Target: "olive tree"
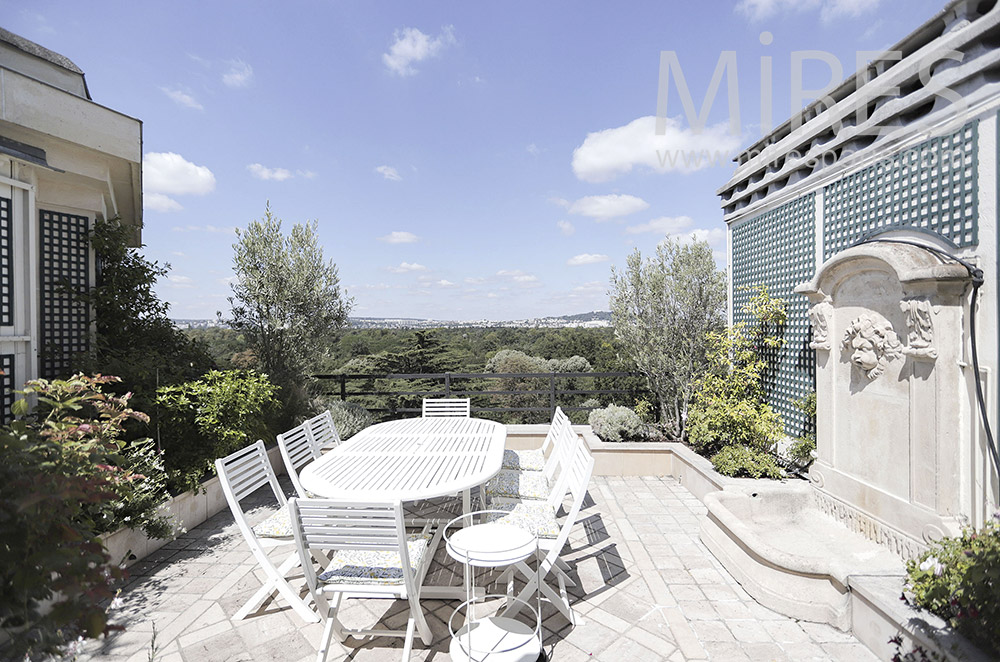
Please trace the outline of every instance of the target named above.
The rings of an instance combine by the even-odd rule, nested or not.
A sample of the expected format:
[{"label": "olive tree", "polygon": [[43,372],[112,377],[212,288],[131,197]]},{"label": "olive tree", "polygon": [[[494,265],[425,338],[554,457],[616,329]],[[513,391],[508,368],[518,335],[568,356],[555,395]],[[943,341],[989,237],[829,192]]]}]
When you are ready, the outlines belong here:
[{"label": "olive tree", "polygon": [[244,335],[260,369],[283,389],[282,399],[287,405],[308,381],[308,376],[339,329],[344,328],[353,301],[341,291],[337,267],[332,260],[326,260],[318,240],[316,222],[293,225],[289,234],[282,233],[282,221],[273,215],[268,204],[263,219],[252,221],[245,230],[237,230],[238,241],[233,245],[235,281],[232,285],[230,326]]},{"label": "olive tree", "polygon": [[610,303],[615,334],[620,346],[646,378],[651,390],[658,396],[661,420],[678,439],[684,437],[686,413],[694,381],[708,367],[706,334],[725,327],[726,285],[725,274],[716,268],[708,242],[696,242],[684,245],[667,237],[658,245],[654,256],[644,259],[638,249],[628,256],[626,267],[620,271],[612,268]]}]

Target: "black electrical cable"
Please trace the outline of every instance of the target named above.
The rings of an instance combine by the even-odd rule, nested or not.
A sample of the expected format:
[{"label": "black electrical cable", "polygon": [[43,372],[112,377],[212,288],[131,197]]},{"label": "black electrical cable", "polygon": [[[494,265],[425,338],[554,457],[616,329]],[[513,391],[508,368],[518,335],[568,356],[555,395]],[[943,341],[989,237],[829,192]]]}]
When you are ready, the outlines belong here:
[{"label": "black electrical cable", "polygon": [[851,246],[856,246],[869,243],[889,243],[909,245],[917,247],[932,253],[940,259],[948,259],[965,267],[972,278],[972,298],[970,304],[970,339],[977,400],[987,439],[990,456],[999,477],[1000,475],[1000,453],[997,448],[988,418],[987,411],[982,389],[977,347],[976,328],[976,309],[979,289],[985,282],[983,270],[956,256],[947,253],[935,247],[908,240],[898,239],[892,239],[864,238]]}]

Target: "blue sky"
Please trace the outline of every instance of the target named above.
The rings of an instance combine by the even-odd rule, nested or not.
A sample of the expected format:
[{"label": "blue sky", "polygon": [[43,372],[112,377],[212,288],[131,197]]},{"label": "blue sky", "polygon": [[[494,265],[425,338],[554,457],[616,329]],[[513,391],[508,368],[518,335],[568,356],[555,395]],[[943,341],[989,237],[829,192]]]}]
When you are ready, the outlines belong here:
[{"label": "blue sky", "polygon": [[[316,219],[326,255],[338,264],[342,283],[355,301],[353,315],[453,319],[511,319],[606,309],[609,274],[635,247],[648,254],[667,235],[708,239],[724,264],[725,234],[715,190],[732,175],[731,155],[761,135],[761,57],[773,57],[773,121],[780,124],[791,113],[791,52],[813,49],[830,52],[850,75],[859,51],[886,49],[941,9],[944,0],[744,0],[700,2],[225,2],[0,2],[4,27],[67,56],[84,70],[94,101],[143,120],[146,255],[173,267],[157,288],[176,318],[208,318],[227,311],[234,230],[263,215],[266,202],[286,224]],[[735,51],[739,86],[740,135],[731,135],[725,94],[719,94],[702,132],[689,126],[675,88],[671,90],[666,135],[653,133],[661,50],[676,52],[696,105],[701,105],[721,52]],[[722,157],[699,168],[658,164],[657,150],[707,150]],[[805,65],[803,88],[821,88],[831,79],[828,66],[812,60]]]}]

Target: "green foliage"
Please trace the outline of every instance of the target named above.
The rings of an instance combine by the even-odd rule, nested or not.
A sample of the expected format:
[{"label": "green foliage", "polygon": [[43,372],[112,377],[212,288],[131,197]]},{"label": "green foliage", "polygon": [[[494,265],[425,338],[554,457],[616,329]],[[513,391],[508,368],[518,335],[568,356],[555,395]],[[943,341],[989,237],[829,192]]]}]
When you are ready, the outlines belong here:
[{"label": "green foliage", "polygon": [[596,409],[590,412],[588,422],[596,435],[604,441],[611,442],[631,441],[641,436],[643,428],[642,422],[636,412],[626,407],[617,405],[610,405],[603,409]]},{"label": "green foliage", "polygon": [[931,544],[928,550],[917,560],[907,561],[907,581],[904,594],[912,603],[941,617],[989,654],[1000,657],[1000,630],[996,627],[1000,620],[1000,513],[996,513],[979,531],[967,526],[959,536],[944,538]]},{"label": "green foliage", "polygon": [[764,402],[765,393],[763,383],[769,365],[762,355],[764,347],[779,347],[784,341],[775,335],[783,326],[785,318],[783,302],[771,299],[765,288],[759,288],[746,310],[764,315],[751,330],[745,323],[739,323],[723,331],[708,334],[710,370],[695,383],[695,396],[689,412],[688,427],[690,444],[700,453],[707,456],[714,455],[727,445],[741,445],[764,451],[772,447],[783,435],[783,426],[780,416]]},{"label": "green foliage", "polygon": [[251,371],[209,371],[200,379],[159,389],[157,402],[160,408],[160,432],[171,489],[177,491],[197,488],[201,477],[213,469],[213,461],[262,438],[271,438],[280,406],[276,399],[278,389],[267,376]]},{"label": "green foliage", "polygon": [[662,422],[680,439],[685,435],[685,416],[695,379],[708,368],[708,345],[705,334],[721,329],[725,323],[726,284],[724,274],[716,269],[711,249],[705,241],[687,245],[668,239],[658,244],[655,256],[644,261],[638,249],[629,256],[625,271],[612,270],[610,303],[615,336],[622,349],[645,377],[658,400]]},{"label": "green foliage", "polygon": [[816,448],[816,440],[815,435],[810,435],[797,438],[788,448],[788,455],[800,466],[805,467],[812,463],[814,459],[812,453]]},{"label": "green foliage", "polygon": [[[807,468],[813,461],[812,452],[816,450],[816,433],[810,432],[799,437],[789,447],[787,453],[800,467]],[[793,405],[805,414],[808,420],[807,426],[810,430],[815,427],[816,407],[816,393],[814,390],[802,398],[793,401]]]},{"label": "green foliage", "polygon": [[574,410],[565,412],[573,425],[587,425],[590,412],[603,406],[600,400],[594,398],[590,398],[581,402],[579,406],[588,409],[580,410]]},{"label": "green foliage", "polygon": [[[518,375],[563,372],[591,372],[591,364],[586,358],[579,356],[547,359],[537,356],[531,356],[517,349],[501,349],[488,360],[483,372],[498,374],[513,374]],[[488,390],[519,391],[521,393],[493,396],[491,406],[518,408],[532,408],[547,409],[550,403],[548,391],[550,387],[549,377],[534,377],[519,376],[491,380]],[[511,412],[504,418],[507,423],[523,423],[538,420],[538,416],[533,412]],[[575,378],[567,378],[559,386],[566,389],[575,389],[579,380]]]},{"label": "green foliage", "polygon": [[251,222],[245,230],[238,230],[238,241],[233,245],[235,281],[232,285],[230,326],[243,335],[261,370],[281,387],[286,417],[303,414],[307,408],[302,391],[310,375],[315,371],[326,348],[339,329],[345,326],[352,301],[342,294],[336,264],[325,259],[317,234],[317,223],[295,224],[288,235],[282,233],[282,221],[273,216],[268,204],[263,220]]},{"label": "green foliage", "polygon": [[354,403],[336,400],[329,402],[328,407],[333,421],[341,440],[346,440],[367,427],[375,423],[375,419],[366,408]]},{"label": "green foliage", "polygon": [[655,419],[654,407],[647,399],[639,399],[634,406],[634,410],[642,422],[647,423],[652,423]]},{"label": "green foliage", "polygon": [[162,535],[170,531],[169,523],[152,509],[163,496],[159,461],[146,440],[130,445],[121,440],[126,420],[145,420],[145,415],[129,408],[128,398],[103,392],[103,386],[119,381],[113,377],[75,375],[67,380],[37,380],[29,382],[22,393],[37,396],[38,406],[29,413],[26,399],[15,402],[15,411],[21,418],[0,430],[0,592],[0,625],[11,638],[4,652],[14,659],[33,659],[44,654],[60,654],[66,641],[82,637],[96,638],[112,629],[108,624],[104,604],[113,597],[112,584],[123,576],[117,563],[110,559],[97,535],[125,524],[142,527],[148,535]]},{"label": "green foliage", "polygon": [[[178,330],[167,316],[169,305],[159,299],[154,291],[156,281],[168,273],[169,266],[146,260],[136,248],[128,247],[135,229],[122,225],[117,219],[97,220],[90,234],[90,242],[99,259],[96,286],[89,291],[75,296],[93,309],[96,331],[89,352],[74,358],[74,370],[78,372],[112,374],[121,377],[120,385],[109,387],[121,394],[133,393],[132,405],[142,410],[152,412],[157,386],[194,378],[211,368],[213,363],[204,346]],[[145,427],[133,425],[129,437],[145,436]]]},{"label": "green foliage", "polygon": [[780,479],[784,477],[784,472],[771,454],[766,451],[737,444],[730,444],[723,447],[710,458],[714,469],[720,474],[732,477],[742,477]]}]

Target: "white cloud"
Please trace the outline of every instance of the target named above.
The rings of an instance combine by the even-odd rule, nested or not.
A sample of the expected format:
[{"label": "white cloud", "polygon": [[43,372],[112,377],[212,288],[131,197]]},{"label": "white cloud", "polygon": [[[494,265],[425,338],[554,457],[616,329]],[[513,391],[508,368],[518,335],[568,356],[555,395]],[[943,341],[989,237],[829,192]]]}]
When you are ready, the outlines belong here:
[{"label": "white cloud", "polygon": [[566,220],[561,220],[557,222],[557,225],[563,235],[568,236],[572,236],[575,232],[575,228],[571,222]]},{"label": "white cloud", "polygon": [[697,229],[687,232],[679,233],[671,235],[671,237],[683,244],[689,244],[698,241],[703,241],[714,247],[724,246],[726,241],[727,233],[726,228],[713,228],[711,229]]},{"label": "white cloud", "polygon": [[144,154],[142,166],[144,190],[148,192],[182,195],[187,194],[203,195],[212,192],[215,187],[215,177],[209,168],[191,163],[178,154],[170,152],[164,153],[153,153]]},{"label": "white cloud", "polygon": [[604,221],[642,211],[648,208],[649,204],[642,199],[632,195],[616,194],[599,196],[586,196],[575,201],[568,209],[569,213],[586,216],[594,219],[599,222]]},{"label": "white cloud", "polygon": [[269,168],[259,163],[255,163],[247,165],[247,170],[257,179],[265,180],[284,181],[294,176],[291,171],[283,168]]},{"label": "white cloud", "polygon": [[382,175],[386,179],[392,181],[401,181],[402,178],[394,167],[386,165],[380,165],[373,170]]},{"label": "white cloud", "polygon": [[252,67],[247,63],[239,59],[235,59],[228,62],[229,68],[223,75],[222,79],[224,84],[232,88],[241,88],[249,86],[252,82],[254,76]]},{"label": "white cloud", "polygon": [[664,216],[652,220],[646,223],[627,227],[625,231],[629,234],[654,233],[669,235],[677,234],[683,232],[693,225],[694,221],[688,216],[671,217]]},{"label": "white cloud", "polygon": [[158,193],[143,193],[143,206],[144,210],[149,210],[161,212],[170,212],[183,210],[183,206],[168,196]]},{"label": "white cloud", "polygon": [[553,204],[567,209],[570,207],[571,203],[567,200],[563,198],[559,197],[550,197],[549,202]]},{"label": "white cloud", "polygon": [[591,182],[605,182],[631,172],[637,165],[660,173],[673,172],[691,172],[718,165],[732,169],[731,159],[740,145],[740,136],[731,135],[727,122],[708,127],[700,131],[684,128],[679,118],[666,118],[666,129],[663,135],[656,135],[656,116],[646,116],[637,119],[624,126],[589,133],[581,145],[574,150],[572,164],[575,175],[581,180]]},{"label": "white cloud", "polygon": [[536,157],[541,151],[533,142],[526,147],[526,151]]},{"label": "white cloud", "polygon": [[758,21],[772,17],[780,13],[799,13],[819,9],[821,18],[824,22],[834,20],[842,17],[855,18],[865,13],[875,10],[880,5],[880,0],[740,0],[735,9],[739,13],[753,21]]},{"label": "white cloud", "polygon": [[378,238],[377,240],[392,244],[413,243],[418,241],[417,235],[404,231],[392,231],[388,235]]},{"label": "white cloud", "polygon": [[453,27],[449,25],[442,28],[441,32],[435,39],[415,28],[409,27],[394,31],[394,40],[387,53],[383,54],[382,58],[385,65],[391,72],[400,76],[414,75],[418,72],[413,65],[437,55],[447,46],[455,43]]},{"label": "white cloud", "polygon": [[566,264],[570,266],[578,266],[599,263],[609,261],[609,256],[601,254],[593,254],[585,253],[583,254],[577,255],[569,259]]},{"label": "white cloud", "polygon": [[521,270],[500,270],[495,274],[500,277],[516,283],[521,288],[531,288],[540,287],[541,283],[536,275],[527,273]]},{"label": "white cloud", "polygon": [[181,275],[172,275],[167,278],[171,287],[182,289],[191,289],[195,287],[194,281],[189,277]]},{"label": "white cloud", "polygon": [[441,287],[452,287],[456,284],[452,282],[445,279],[442,279],[438,281],[437,280],[436,284]]},{"label": "white cloud", "polygon": [[316,177],[317,173],[313,171],[309,170],[297,170],[296,173],[301,177],[305,179],[312,179]]},{"label": "white cloud", "polygon": [[199,110],[203,110],[203,106],[192,96],[180,90],[164,87],[160,87],[161,90],[166,96],[179,105],[183,107]]},{"label": "white cloud", "polygon": [[388,267],[388,271],[395,273],[402,273],[422,271],[426,271],[428,267],[417,263],[411,263],[403,262],[397,267]]},{"label": "white cloud", "polygon": [[466,277],[464,280],[465,283],[470,284],[480,284],[484,283],[487,279],[480,277]]}]

